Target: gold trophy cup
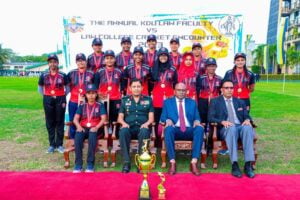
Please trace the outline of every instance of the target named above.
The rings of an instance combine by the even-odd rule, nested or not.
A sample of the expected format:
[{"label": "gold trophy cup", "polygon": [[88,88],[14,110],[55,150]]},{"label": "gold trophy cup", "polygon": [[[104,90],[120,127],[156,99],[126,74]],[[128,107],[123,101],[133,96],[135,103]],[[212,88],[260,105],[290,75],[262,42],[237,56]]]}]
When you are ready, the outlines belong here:
[{"label": "gold trophy cup", "polygon": [[152,154],[153,155],[150,155],[148,149],[147,150],[148,139],[146,139],[142,141],[144,141],[144,145],[142,148],[142,153],[141,155],[137,154],[135,156],[135,163],[138,168],[143,175],[144,179],[140,187],[139,195],[139,199],[142,200],[149,200],[151,195],[150,194],[149,183],[148,185],[147,177],[149,172],[152,168],[152,166],[155,166],[156,156]]},{"label": "gold trophy cup", "polygon": [[164,174],[162,172],[158,172],[158,174],[161,180],[161,181],[160,185],[159,183],[157,187],[158,191],[158,199],[160,200],[164,200],[166,199],[165,195],[166,191],[165,186],[164,188],[163,184],[165,181],[166,180]]}]

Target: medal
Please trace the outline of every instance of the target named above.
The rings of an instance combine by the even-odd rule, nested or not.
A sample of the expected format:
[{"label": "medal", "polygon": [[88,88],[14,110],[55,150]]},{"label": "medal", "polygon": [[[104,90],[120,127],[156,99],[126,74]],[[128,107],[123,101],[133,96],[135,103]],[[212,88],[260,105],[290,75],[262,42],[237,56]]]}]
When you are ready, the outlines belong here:
[{"label": "medal", "polygon": [[83,73],[81,77],[80,73],[79,71],[78,76],[78,81],[79,89],[78,90],[80,94],[84,92],[83,91],[82,86],[84,85],[84,81],[85,73]]},{"label": "medal", "polygon": [[109,91],[113,90],[112,89],[112,86],[108,86],[107,89]]},{"label": "medal", "polygon": [[244,77],[244,71],[241,75],[240,77],[240,73],[236,72],[236,75],[238,83],[238,88],[237,92],[240,93],[242,92],[243,81]]},{"label": "medal", "polygon": [[58,76],[58,73],[56,73],[54,77],[54,80],[52,80],[51,75],[49,78],[51,91],[50,92],[53,96],[55,93],[55,89]]},{"label": "medal", "polygon": [[165,84],[163,83],[159,86],[161,86],[161,88],[165,88]]},{"label": "medal", "polygon": [[160,88],[165,88],[166,87],[165,83],[167,74],[168,71],[166,70],[162,76],[161,74],[160,80],[161,78],[161,82],[162,82],[160,86],[162,87]]},{"label": "medal", "polygon": [[91,123],[87,123],[87,127],[91,127]]},{"label": "medal", "polygon": [[107,86],[108,84],[107,89],[109,91],[113,90],[112,89],[112,85],[111,87],[112,82],[113,74],[114,76],[114,72],[113,70],[110,76],[109,73],[107,69],[106,68],[105,73],[107,81]]},{"label": "medal", "polygon": [[238,88],[237,92],[240,93],[242,92],[242,88]]}]

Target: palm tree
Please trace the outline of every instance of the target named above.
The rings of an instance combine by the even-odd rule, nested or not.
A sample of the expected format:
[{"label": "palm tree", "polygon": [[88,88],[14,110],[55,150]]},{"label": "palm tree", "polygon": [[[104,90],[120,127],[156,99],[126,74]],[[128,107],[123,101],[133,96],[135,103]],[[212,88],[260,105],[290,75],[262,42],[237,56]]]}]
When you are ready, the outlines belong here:
[{"label": "palm tree", "polygon": [[275,74],[277,73],[277,65],[276,61],[277,57],[277,45],[275,44],[271,45],[269,45],[269,49],[268,47],[269,51],[268,53],[269,57],[270,62],[271,61],[273,67],[272,71],[274,75]]},{"label": "palm tree", "polygon": [[264,46],[266,45],[258,45],[256,49],[252,51],[252,55],[254,56],[254,64],[260,66],[261,70],[261,75],[262,73],[263,68],[262,65],[263,67],[264,53]]},{"label": "palm tree", "polygon": [[10,59],[14,54],[12,50],[13,49],[3,48],[2,49],[2,44],[0,44],[0,66],[2,65]]}]

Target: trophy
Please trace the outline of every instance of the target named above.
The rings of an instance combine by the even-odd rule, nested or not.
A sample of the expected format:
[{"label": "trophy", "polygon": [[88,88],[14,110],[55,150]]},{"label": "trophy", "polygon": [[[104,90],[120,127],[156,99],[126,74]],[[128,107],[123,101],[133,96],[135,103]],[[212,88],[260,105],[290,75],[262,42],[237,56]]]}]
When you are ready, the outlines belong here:
[{"label": "trophy", "polygon": [[147,150],[148,139],[146,139],[142,141],[144,141],[144,145],[142,148],[142,153],[141,155],[137,154],[135,156],[135,163],[141,173],[143,173],[144,180],[143,181],[140,187],[139,196],[139,200],[150,200],[150,192],[149,185],[147,179],[148,174],[149,172],[155,164],[156,158],[156,156],[154,155],[150,155],[148,149]]},{"label": "trophy", "polygon": [[160,200],[164,200],[166,199],[165,195],[166,191],[165,186],[164,188],[163,184],[165,181],[166,180],[164,174],[162,172],[158,172],[158,174],[161,180],[161,181],[160,185],[159,183],[157,187],[158,191],[158,199]]}]

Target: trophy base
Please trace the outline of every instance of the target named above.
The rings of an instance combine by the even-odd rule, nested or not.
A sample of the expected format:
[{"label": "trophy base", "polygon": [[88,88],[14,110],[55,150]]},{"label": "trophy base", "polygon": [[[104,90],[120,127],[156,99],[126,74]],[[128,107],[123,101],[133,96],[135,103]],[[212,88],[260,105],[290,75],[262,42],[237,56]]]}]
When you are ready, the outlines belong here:
[{"label": "trophy base", "polygon": [[151,200],[150,194],[150,190],[143,190],[141,187],[140,189],[139,196],[139,200]]}]

